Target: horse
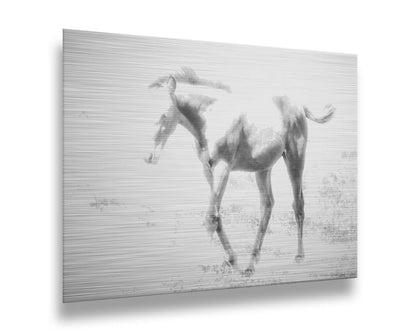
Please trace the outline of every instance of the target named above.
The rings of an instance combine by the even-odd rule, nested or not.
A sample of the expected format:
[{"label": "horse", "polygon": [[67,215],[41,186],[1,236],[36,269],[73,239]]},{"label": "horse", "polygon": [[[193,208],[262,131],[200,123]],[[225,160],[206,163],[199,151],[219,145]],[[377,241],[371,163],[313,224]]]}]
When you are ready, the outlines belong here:
[{"label": "horse", "polygon": [[206,213],[205,222],[208,233],[212,236],[216,232],[227,256],[225,264],[237,268],[236,256],[225,233],[220,212],[221,203],[231,171],[245,171],[254,173],[260,197],[261,218],[248,266],[241,274],[251,276],[255,271],[255,265],[259,262],[261,248],[268,226],[274,204],[271,180],[271,169],[282,156],[286,165],[293,191],[293,209],[297,225],[297,251],[295,262],[301,262],[305,256],[303,244],[304,202],[302,187],[302,178],[308,134],[307,119],[322,124],[329,121],[334,116],[335,108],[329,104],[324,107],[325,115],[317,118],[306,106],[298,107],[286,96],[272,96],[270,103],[276,115],[274,122],[269,128],[260,131],[247,118],[245,114],[240,114],[231,124],[227,124],[227,130],[213,139],[207,137],[208,124],[204,113],[215,107],[216,99],[205,95],[176,93],[177,82],[183,82],[194,85],[205,85],[231,93],[230,87],[221,83],[201,79],[190,68],[181,73],[160,78],[148,87],[167,87],[170,104],[167,111],[162,114],[157,124],[158,128],[154,137],[153,152],[144,160],[148,163],[157,164],[162,151],[168,139],[174,132],[178,124],[184,127],[194,139],[198,158],[202,164],[204,174],[210,189],[209,205]]}]

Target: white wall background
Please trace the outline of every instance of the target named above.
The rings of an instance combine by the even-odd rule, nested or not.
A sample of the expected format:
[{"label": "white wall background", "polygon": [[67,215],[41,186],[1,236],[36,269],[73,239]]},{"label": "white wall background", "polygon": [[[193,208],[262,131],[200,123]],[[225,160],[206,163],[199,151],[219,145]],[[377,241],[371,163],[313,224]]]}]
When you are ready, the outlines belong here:
[{"label": "white wall background", "polygon": [[[142,1],[16,1],[0,4],[0,66],[1,102],[0,106],[1,164],[1,219],[1,330],[5,332],[37,330],[91,332],[136,331],[183,332],[244,331],[304,331],[339,332],[369,330],[381,332],[414,331],[415,265],[416,249],[413,240],[416,228],[414,211],[415,163],[414,153],[416,110],[415,96],[416,58],[415,34],[416,24],[411,1],[254,1]],[[360,160],[359,279],[350,281],[338,281],[162,296],[62,305],[60,301],[61,289],[60,228],[61,218],[61,147],[62,143],[61,28],[79,29],[121,33],[352,53],[357,53],[359,66]]]}]

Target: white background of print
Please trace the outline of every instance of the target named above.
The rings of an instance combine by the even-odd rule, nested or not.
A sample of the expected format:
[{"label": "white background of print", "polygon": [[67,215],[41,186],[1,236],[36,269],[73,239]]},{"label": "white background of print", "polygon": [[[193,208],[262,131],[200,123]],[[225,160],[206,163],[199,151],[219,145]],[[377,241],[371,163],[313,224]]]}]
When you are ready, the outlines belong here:
[{"label": "white background of print", "polygon": [[[415,293],[414,277],[415,273],[413,240],[416,229],[412,208],[414,199],[413,190],[415,183],[413,150],[415,113],[413,101],[416,51],[413,41],[416,28],[411,1],[378,2],[346,1],[342,2],[318,1],[227,3],[223,1],[196,2],[186,1],[141,3],[135,2],[73,1],[63,2],[53,1],[23,2],[16,1],[1,5],[2,53],[1,57],[2,119],[2,218],[2,281],[3,331],[18,331],[40,329],[54,331],[100,332],[125,331],[203,331],[226,330],[247,331],[267,329],[293,331],[349,332],[353,330],[414,331],[413,308]],[[78,29],[260,45],[359,54],[359,164],[360,192],[358,280],[340,281],[126,299],[115,301],[60,305],[61,289],[60,224],[62,212],[61,163],[61,59],[61,28]]]}]

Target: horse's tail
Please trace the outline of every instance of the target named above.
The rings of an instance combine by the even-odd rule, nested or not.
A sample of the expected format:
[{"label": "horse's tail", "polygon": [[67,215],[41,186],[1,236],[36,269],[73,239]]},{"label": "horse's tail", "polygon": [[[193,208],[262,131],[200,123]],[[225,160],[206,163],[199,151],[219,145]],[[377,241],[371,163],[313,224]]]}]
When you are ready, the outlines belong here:
[{"label": "horse's tail", "polygon": [[325,106],[324,110],[326,111],[326,115],[323,116],[319,118],[313,115],[313,114],[307,107],[303,106],[303,108],[306,118],[308,118],[308,119],[318,123],[325,123],[332,119],[335,111],[336,109],[335,107],[329,104]]}]

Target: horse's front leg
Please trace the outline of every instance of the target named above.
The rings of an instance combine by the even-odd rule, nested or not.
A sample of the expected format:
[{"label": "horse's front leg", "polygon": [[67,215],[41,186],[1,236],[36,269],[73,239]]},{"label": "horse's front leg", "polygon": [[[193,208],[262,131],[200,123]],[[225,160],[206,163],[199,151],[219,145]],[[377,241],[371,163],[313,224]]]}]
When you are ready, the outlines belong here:
[{"label": "horse's front leg", "polygon": [[259,227],[248,268],[244,272],[245,276],[249,276],[253,274],[255,269],[255,264],[258,262],[262,245],[268,226],[274,204],[274,200],[271,185],[271,169],[266,170],[262,171],[256,173],[256,180],[260,194],[261,214],[261,219]]},{"label": "horse's front leg", "polygon": [[214,183],[211,189],[210,202],[208,210],[206,216],[206,226],[210,236],[216,231],[218,236],[225,251],[228,257],[226,263],[236,267],[236,257],[233,251],[227,236],[226,235],[223,226],[220,213],[220,209],[221,203],[225,190],[228,180],[230,172],[230,167],[225,163],[216,166],[215,173],[219,176],[214,178]]}]

